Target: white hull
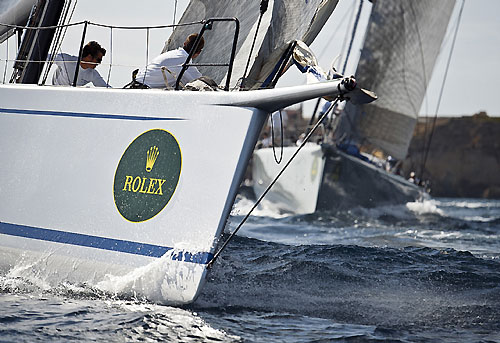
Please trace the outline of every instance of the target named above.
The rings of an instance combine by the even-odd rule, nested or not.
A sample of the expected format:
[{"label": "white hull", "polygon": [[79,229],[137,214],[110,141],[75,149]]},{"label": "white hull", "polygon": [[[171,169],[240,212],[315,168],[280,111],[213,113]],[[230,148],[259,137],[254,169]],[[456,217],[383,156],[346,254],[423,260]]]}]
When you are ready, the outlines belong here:
[{"label": "white hull", "polygon": [[[419,199],[427,195],[422,189],[401,177],[390,173],[367,162],[361,160],[336,149],[326,148],[316,144],[307,144],[297,155],[293,161],[266,195],[266,199],[274,203],[276,207],[286,212],[298,215],[309,214],[323,210],[344,210],[356,207],[373,207],[386,205],[401,204]],[[280,171],[285,163],[278,165],[274,161],[272,148],[255,150],[252,168],[253,187],[256,196],[260,196]],[[298,147],[285,147],[283,154],[284,162],[288,161]],[[278,154],[280,148],[276,148]]]},{"label": "white hull", "polygon": [[[65,281],[86,282],[111,291],[131,291],[154,300],[172,303],[189,303],[196,298],[204,281],[206,269],[227,219],[261,128],[269,112],[294,103],[326,94],[336,94],[340,87],[337,81],[328,84],[271,90],[244,92],[167,92],[160,90],[133,90],[0,85],[0,265],[11,272],[36,270],[51,282]],[[157,157],[148,162],[148,151],[156,149]]]},{"label": "white hull", "polygon": [[[300,152],[278,180],[271,190],[266,196],[266,199],[278,205],[281,210],[296,214],[306,214],[315,212],[323,174],[325,160],[320,146],[315,144],[307,144]],[[283,147],[283,162],[279,164],[275,163],[273,148],[259,149],[254,152],[252,166],[252,175],[254,183],[254,191],[258,197],[261,195],[297,149],[297,147]],[[280,148],[276,148],[275,151],[278,156],[280,155]]]},{"label": "white hull", "polygon": [[[1,246],[22,251],[32,250],[72,258],[74,263],[83,268],[99,263],[96,273],[103,274],[116,269],[119,275],[129,272],[134,268],[147,265],[164,255],[168,269],[172,264],[184,266],[183,276],[164,291],[169,302],[191,302],[198,294],[205,272],[205,267],[214,249],[213,244],[224,225],[224,208],[230,201],[230,190],[245,143],[252,145],[255,138],[248,135],[249,127],[264,120],[266,115],[259,110],[223,106],[207,109],[212,105],[194,101],[193,93],[153,91],[137,94],[130,90],[107,90],[19,86],[1,88],[0,131],[0,167],[1,185],[0,212]],[[182,156],[180,176],[171,199],[157,215],[147,221],[133,222],[124,218],[117,209],[114,197],[114,180],[118,164],[128,146],[143,133],[154,129],[166,130],[177,140]],[[87,281],[86,277],[77,277],[82,281]],[[142,156],[146,161],[146,150]]]}]

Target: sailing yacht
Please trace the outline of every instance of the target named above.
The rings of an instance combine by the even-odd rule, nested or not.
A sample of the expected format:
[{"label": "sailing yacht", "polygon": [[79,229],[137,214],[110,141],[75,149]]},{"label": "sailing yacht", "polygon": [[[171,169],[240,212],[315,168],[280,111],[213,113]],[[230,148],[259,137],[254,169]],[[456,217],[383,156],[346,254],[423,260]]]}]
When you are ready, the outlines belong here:
[{"label": "sailing yacht", "polygon": [[[350,209],[356,207],[372,207],[405,203],[428,197],[424,188],[406,179],[397,173],[398,165],[405,159],[421,105],[455,4],[455,0],[434,1],[430,0],[415,1],[407,0],[381,0],[373,2],[355,78],[364,87],[375,92],[379,98],[376,102],[358,105],[348,102],[339,116],[334,119],[332,128],[319,144],[308,144],[265,197],[282,211],[294,214],[308,214],[317,211]],[[275,163],[273,149],[265,148],[254,151],[252,167],[253,188],[257,196],[261,195],[282,167]],[[293,153],[297,147],[283,147],[283,158],[285,162]]]},{"label": "sailing yacht", "polygon": [[[290,48],[295,40],[312,41],[337,5],[335,0],[239,2],[192,0],[165,47],[179,47],[179,41],[195,30],[205,38],[206,44],[198,62],[199,70],[222,86],[213,91],[57,87],[44,84],[40,76],[51,65],[46,56],[63,36],[60,31],[69,25],[82,27],[81,52],[87,26],[96,25],[91,22],[67,23],[64,18],[71,9],[68,2],[61,0],[10,0],[2,3],[0,36],[4,39],[22,31],[22,37],[10,82],[0,84],[0,267],[3,273],[28,277],[33,274],[51,285],[61,282],[85,283],[112,292],[127,292],[156,301],[173,304],[190,303],[196,299],[206,279],[208,264],[213,258],[259,134],[269,113],[292,104],[323,96],[345,96],[356,91],[355,83],[345,78],[317,84],[276,89],[272,86],[286,69]],[[192,65],[191,54],[183,64],[183,69]],[[99,25],[112,30],[113,26]]]}]

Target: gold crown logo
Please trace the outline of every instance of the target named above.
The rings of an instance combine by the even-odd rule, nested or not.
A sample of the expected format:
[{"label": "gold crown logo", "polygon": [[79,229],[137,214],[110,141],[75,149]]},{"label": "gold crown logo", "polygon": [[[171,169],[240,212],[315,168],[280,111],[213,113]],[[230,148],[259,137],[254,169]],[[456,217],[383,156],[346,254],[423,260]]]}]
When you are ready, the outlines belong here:
[{"label": "gold crown logo", "polygon": [[159,150],[157,146],[153,146],[147,151],[146,170],[148,172],[150,172],[152,169],[159,154]]}]

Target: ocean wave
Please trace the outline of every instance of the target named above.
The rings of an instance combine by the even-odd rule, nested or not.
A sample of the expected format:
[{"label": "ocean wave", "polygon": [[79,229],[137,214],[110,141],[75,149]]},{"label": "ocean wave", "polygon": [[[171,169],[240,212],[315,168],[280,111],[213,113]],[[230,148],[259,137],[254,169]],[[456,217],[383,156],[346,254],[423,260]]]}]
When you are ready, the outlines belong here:
[{"label": "ocean wave", "polygon": [[[498,261],[478,258],[466,251],[411,247],[398,249],[339,245],[313,245],[293,246],[239,237],[213,268],[206,286],[197,302],[193,305],[195,309],[234,309],[247,311],[282,312],[307,315],[360,324],[377,323],[388,327],[413,325],[422,326],[443,325],[474,326],[476,317],[483,318],[485,327],[499,326],[490,313],[500,310],[500,265]],[[453,319],[444,316],[443,309],[453,314]],[[436,316],[441,317],[441,322],[436,321]]]}]

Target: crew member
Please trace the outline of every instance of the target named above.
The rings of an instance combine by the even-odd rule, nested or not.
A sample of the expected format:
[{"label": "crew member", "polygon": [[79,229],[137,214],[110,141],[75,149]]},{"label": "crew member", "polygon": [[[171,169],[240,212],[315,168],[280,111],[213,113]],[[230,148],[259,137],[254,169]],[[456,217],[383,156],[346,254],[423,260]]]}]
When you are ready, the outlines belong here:
[{"label": "crew member", "polygon": [[[95,41],[91,41],[84,46],[81,61],[79,67],[78,76],[76,86],[83,86],[91,83],[97,87],[111,87],[104,80],[95,68],[101,63],[102,59],[106,55],[106,50],[100,46],[100,44]],[[53,76],[52,83],[53,85],[72,86],[74,79],[78,57],[64,53],[56,54],[56,57],[54,63],[57,67]]]},{"label": "crew member", "polygon": [[[194,48],[194,44],[199,34],[190,34],[184,42],[183,47],[165,52],[153,59],[151,63],[144,69],[140,70],[135,79],[139,82],[151,88],[166,88],[174,87],[178,76],[188,56],[190,51]],[[180,82],[184,85],[202,76],[202,75],[195,66],[190,66],[185,71]],[[204,40],[202,36],[201,39],[192,57],[193,59],[199,56],[204,46]]]}]

